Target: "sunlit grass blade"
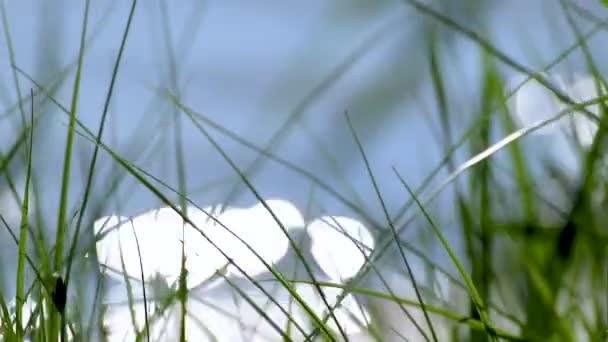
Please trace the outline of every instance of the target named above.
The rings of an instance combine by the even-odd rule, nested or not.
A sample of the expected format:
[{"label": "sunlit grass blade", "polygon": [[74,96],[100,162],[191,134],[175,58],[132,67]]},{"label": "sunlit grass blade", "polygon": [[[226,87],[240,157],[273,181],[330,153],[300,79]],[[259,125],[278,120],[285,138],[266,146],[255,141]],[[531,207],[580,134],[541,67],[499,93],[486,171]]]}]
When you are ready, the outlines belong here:
[{"label": "sunlit grass blade", "polygon": [[[27,247],[27,233],[29,225],[28,219],[29,217],[29,206],[30,184],[33,160],[32,161],[33,142],[34,130],[32,126],[29,133],[29,137],[27,166],[23,204],[21,210],[21,224],[20,229],[18,258],[17,271],[16,298],[16,336],[17,340],[23,339],[22,311],[26,298],[24,297],[25,265],[25,258]],[[31,96],[31,121],[33,126],[34,114],[34,105],[33,90]]]},{"label": "sunlit grass blade", "polygon": [[[85,4],[82,28],[80,39],[80,50],[77,69],[74,81],[71,106],[70,111],[70,116],[65,148],[61,190],[59,200],[59,206],[55,244],[55,256],[54,271],[60,273],[63,267],[62,260],[64,251],[63,248],[66,235],[67,222],[66,218],[69,198],[68,197],[69,185],[71,180],[70,173],[75,125],[82,69],[84,58],[84,50],[89,14],[89,9],[90,1],[87,0]],[[51,325],[50,338],[55,341],[57,337],[57,311],[52,311],[49,319]],[[62,323],[61,332],[63,336],[64,329],[65,315],[61,314],[61,319]]]},{"label": "sunlit grass blade", "polygon": [[[378,43],[382,42],[382,38],[392,31],[398,21],[394,19],[383,24],[362,41],[355,46],[340,63],[332,68],[330,73],[317,83],[293,108],[287,118],[271,136],[254,161],[243,169],[243,174],[250,178],[257,172],[258,172],[267,160],[266,155],[282,143],[288,136],[308,108],[319,98],[329,90],[331,86],[338,81],[352,69],[359,60],[369,51],[376,47]],[[223,203],[228,203],[237,195],[240,188],[240,184],[236,183]]]}]

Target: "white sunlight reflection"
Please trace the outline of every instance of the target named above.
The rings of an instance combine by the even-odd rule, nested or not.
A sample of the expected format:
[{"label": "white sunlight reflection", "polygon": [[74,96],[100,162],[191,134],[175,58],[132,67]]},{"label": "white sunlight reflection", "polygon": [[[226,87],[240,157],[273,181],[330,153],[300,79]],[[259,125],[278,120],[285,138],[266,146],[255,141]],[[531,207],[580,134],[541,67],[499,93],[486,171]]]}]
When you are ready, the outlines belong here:
[{"label": "white sunlight reflection", "polygon": [[[287,251],[289,243],[286,235],[266,208],[261,203],[245,209],[231,208],[227,210],[218,217],[218,221],[228,228],[233,233],[248,244],[254,250],[258,253],[263,260],[270,264],[277,262]],[[219,224],[213,224],[210,236],[212,240],[218,242],[219,246],[241,267],[252,276],[268,270],[267,268],[252,251],[241,243],[238,239]],[[297,209],[290,203],[278,200],[266,200],[266,205],[270,208],[277,218],[283,225],[285,229],[301,227],[305,224],[303,217]],[[228,271],[237,275],[241,275],[239,271],[231,264]]]},{"label": "white sunlight reflection", "polygon": [[[161,305],[159,300],[176,289],[175,282],[180,275],[182,218],[170,208],[160,208],[130,218],[118,216],[103,217],[95,222],[95,231],[102,234],[96,245],[98,260],[111,278],[124,284],[121,260],[121,250],[127,274],[133,279],[140,279],[140,257],[133,232],[136,231],[146,282],[151,341],[177,340],[179,328],[180,305],[175,298],[162,313],[153,314]],[[208,243],[193,227],[186,225],[185,233],[186,261],[188,286],[191,290],[187,305],[186,333],[189,340],[278,341],[283,338],[270,324],[225,281],[216,276],[215,280],[199,285],[227,264],[227,260]],[[190,219],[200,229],[246,272],[259,280],[273,279],[267,267],[238,239],[224,228],[229,229],[252,248],[267,263],[283,273],[286,279],[309,279],[282,229],[261,202],[248,208],[228,207],[222,214],[207,207],[203,211],[189,207],[187,213]],[[341,283],[357,273],[366,260],[363,254],[369,255],[374,246],[373,236],[359,221],[343,216],[326,216],[313,220],[308,226],[298,209],[289,202],[277,199],[264,201],[298,245],[316,280]],[[126,297],[119,301],[105,301],[104,323],[111,341],[131,341],[145,328],[144,296],[138,293],[132,306]],[[238,288],[243,290],[282,330],[286,330],[290,319],[232,265],[223,272]],[[340,325],[349,335],[364,331],[370,320],[369,313],[349,294],[335,312]],[[277,282],[259,282],[308,334],[313,330],[312,322],[303,309]],[[327,309],[316,289],[310,285],[297,283],[296,290],[317,315],[325,314]],[[323,293],[332,306],[341,290],[334,288],[324,288]],[[290,333],[294,340],[304,340],[304,335],[292,325]],[[336,323],[330,319],[329,326],[337,331]],[[306,237],[302,245],[296,236]],[[206,213],[212,214],[217,220],[210,219]],[[139,287],[131,282],[135,292]]]},{"label": "white sunlight reflection", "polygon": [[[509,109],[515,120],[520,127],[526,127],[533,126],[549,119],[558,114],[562,107],[560,103],[551,91],[534,79],[531,79],[521,86],[509,100]],[[553,122],[535,131],[538,134],[550,134],[555,133],[560,130],[560,126],[559,122]],[[522,74],[518,74],[509,81],[507,87],[510,91],[514,89],[527,79],[527,75]],[[540,74],[554,83],[559,87],[563,89],[565,85],[561,77],[552,77],[544,73]]]},{"label": "white sunlight reflection", "polygon": [[[600,91],[598,94],[598,88],[595,80],[592,76],[575,75],[575,80],[568,90],[569,95],[577,102],[585,102],[606,94],[605,88],[599,87]],[[587,147],[591,145],[598,129],[597,123],[587,118],[581,113],[577,113],[571,117],[575,135],[582,146]],[[599,118],[601,112],[599,103],[585,107],[585,108]]]},{"label": "white sunlight reflection", "polygon": [[[518,89],[508,102],[511,113],[521,127],[528,127],[549,119],[568,107],[563,103],[549,90],[535,80],[531,80]],[[593,141],[598,128],[596,122],[581,112],[574,112],[561,119],[551,123],[536,131],[539,134],[559,134],[563,132],[576,139],[581,146],[585,148],[589,147]],[[595,79],[589,75],[575,74],[572,82],[567,82],[559,75],[542,75],[549,78],[570,97],[577,102],[585,102],[606,94],[604,87],[599,93]],[[508,84],[508,88],[513,89],[526,79],[526,75],[516,75]],[[585,107],[589,111],[599,118],[600,112],[599,103]]]},{"label": "white sunlight reflection", "polygon": [[[28,297],[23,304],[22,309],[22,328],[24,329],[24,333],[23,341],[29,342],[40,340],[35,336],[39,336],[41,327],[40,322],[43,317],[41,310],[41,304],[31,297]],[[4,322],[4,314],[0,315],[0,338],[0,342],[9,341],[15,341],[15,335],[9,336],[7,330],[10,328],[13,333],[16,331],[16,300],[12,299],[10,302],[6,303],[7,312],[9,321]],[[66,341],[75,341],[74,337],[70,329],[66,329]]]},{"label": "white sunlight reflection", "polygon": [[[96,245],[98,262],[108,269],[108,273],[111,277],[120,281],[123,279],[123,261],[125,274],[136,279],[140,279],[142,270],[146,280],[159,274],[166,279],[169,284],[175,283],[180,273],[182,249],[182,218],[170,208],[162,208],[157,210],[153,210],[132,218],[116,216],[105,217],[96,221],[94,227],[97,234],[108,232]],[[185,228],[185,238],[184,246],[186,257],[186,267],[189,271],[187,280],[189,286],[194,286],[210,276],[225,263],[220,254],[199,234],[188,224]]]},{"label": "white sunlight reflection", "polygon": [[365,261],[365,256],[369,255],[374,246],[374,242],[373,238],[367,229],[359,222],[353,219],[346,217],[333,217],[325,216],[321,218],[313,221],[307,228],[312,240],[312,252],[318,262],[325,273],[334,281],[340,282],[355,275],[363,265]]},{"label": "white sunlight reflection", "polygon": [[[4,322],[3,319],[4,315],[0,315],[0,327],[11,324],[12,328],[12,332],[16,330],[16,300],[12,299],[10,302],[6,303],[8,311],[9,322]],[[22,312],[22,328],[26,327],[31,318],[36,306],[34,302],[29,298],[23,303]],[[3,335],[0,335],[0,341],[4,341]]]}]

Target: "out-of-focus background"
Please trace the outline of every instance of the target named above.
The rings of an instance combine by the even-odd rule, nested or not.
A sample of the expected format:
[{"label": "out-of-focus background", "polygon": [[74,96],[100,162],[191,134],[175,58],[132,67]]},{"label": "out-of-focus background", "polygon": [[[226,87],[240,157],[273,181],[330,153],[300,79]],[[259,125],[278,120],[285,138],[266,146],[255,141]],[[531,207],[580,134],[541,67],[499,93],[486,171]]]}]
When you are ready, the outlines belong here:
[{"label": "out-of-focus background", "polygon": [[[290,201],[310,220],[325,214],[350,216],[365,222],[373,219],[380,227],[369,227],[378,242],[391,232],[373,184],[375,180],[389,215],[400,225],[419,210],[412,205],[405,215],[399,215],[410,196],[393,169],[415,190],[433,175],[419,198],[427,200],[464,162],[520,126],[506,118],[499,100],[488,100],[488,88],[490,73],[500,88],[521,73],[479,43],[482,39],[513,62],[539,73],[573,45],[575,49],[549,71],[570,80],[577,74],[589,74],[589,64],[568,15],[583,35],[595,29],[584,45],[597,63],[599,76],[606,73],[606,30],[599,24],[608,13],[598,1],[422,1],[418,3],[462,26],[457,27],[414,6],[412,1],[239,1],[155,1],[138,2],[109,105],[103,140],[117,154],[177,190],[181,174],[189,199],[201,206],[223,203],[250,207],[258,201],[194,123],[166,95],[166,91],[206,120],[203,125],[263,197]],[[54,1],[3,1],[0,55],[0,149],[3,161],[24,131],[17,97],[21,96],[28,123],[31,87],[36,93],[34,108],[36,120],[33,152],[31,222],[43,232],[50,247],[55,240],[69,118],[24,75],[43,85],[62,106],[71,107],[85,1],[59,0]],[[518,240],[504,232],[525,221],[520,172],[507,148],[488,160],[489,180],[485,184],[477,171],[466,170],[425,207],[469,272],[475,273],[473,255],[487,244],[468,241],[480,236],[463,228],[480,226],[466,221],[461,200],[467,198],[472,221],[478,222],[484,204],[478,188],[488,187],[492,226],[498,237],[486,253],[496,253],[492,272],[526,279],[531,276],[520,263],[502,263]],[[97,131],[130,8],[131,1],[91,1],[76,115],[93,133]],[[553,202],[545,205],[535,197],[538,224],[561,225],[561,218],[545,207],[556,206],[568,212],[581,179],[581,153],[553,135],[529,135],[516,142],[531,180],[529,190]],[[92,220],[105,215],[135,215],[163,205],[160,199],[118,165],[109,154],[101,150],[79,245],[82,250],[93,241]],[[22,198],[27,162],[21,149],[9,163],[2,163],[2,199],[0,213],[17,232],[22,214],[12,186]],[[94,143],[76,134],[69,186],[68,222],[73,222],[81,203]],[[400,235],[438,265],[457,277],[459,273],[421,214]],[[17,245],[3,227],[0,231],[3,297],[14,297]],[[377,304],[375,311],[388,314],[383,334],[386,340],[399,340],[400,334],[417,334],[414,328],[397,330],[404,315],[395,304]],[[408,275],[397,248],[391,244],[378,266],[394,274],[396,289]],[[92,291],[98,278],[89,258],[74,266],[85,274],[79,285]],[[429,264],[411,255],[413,270],[429,283]],[[349,126],[347,116],[373,170],[373,182]],[[297,171],[260,154],[260,148],[301,169]],[[521,298],[530,298],[524,280],[511,291]],[[526,322],[525,299],[517,309],[504,308]],[[469,301],[463,291],[459,310],[468,315]],[[487,292],[501,292],[500,285],[491,284]],[[177,203],[179,197],[164,188],[168,197]],[[480,117],[487,117],[492,125],[479,125]],[[480,35],[477,41],[461,30]],[[599,325],[604,314],[597,313],[595,323]],[[464,141],[452,154],[449,147]],[[369,288],[381,285],[369,278]],[[414,299],[412,289],[400,289]]]}]

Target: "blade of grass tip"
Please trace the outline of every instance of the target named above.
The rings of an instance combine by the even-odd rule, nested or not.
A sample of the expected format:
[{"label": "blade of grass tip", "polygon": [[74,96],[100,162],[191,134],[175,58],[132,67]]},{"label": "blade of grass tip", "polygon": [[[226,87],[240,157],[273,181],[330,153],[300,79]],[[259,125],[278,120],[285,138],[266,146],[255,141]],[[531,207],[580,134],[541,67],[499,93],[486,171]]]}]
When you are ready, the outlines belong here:
[{"label": "blade of grass tip", "polygon": [[[553,93],[558,99],[568,105],[574,105],[578,102],[575,101],[546,78],[542,74],[535,72],[521,64],[497,48],[489,41],[476,32],[467,28],[448,16],[417,0],[402,0],[407,4],[413,7],[419,12],[436,20],[459,33],[468,38],[507,65],[518,71],[527,75],[538,82]],[[581,112],[594,122],[599,123],[599,119],[592,113],[586,109],[581,109]]]},{"label": "blade of grass tip", "polygon": [[[29,199],[31,174],[33,161],[32,159],[33,141],[34,130],[32,124],[32,128],[30,129],[27,160],[27,168],[25,184],[23,204],[21,210],[21,221],[18,254],[16,293],[16,333],[17,340],[23,339],[22,312],[25,301],[23,290],[24,290],[25,266],[25,259],[27,244],[27,237],[29,210]],[[33,90],[31,90],[31,119],[33,124],[34,114],[34,105]]]},{"label": "blade of grass tip", "polygon": [[[62,182],[59,203],[59,207],[55,245],[55,258],[54,271],[60,273],[62,268],[63,248],[67,225],[66,216],[68,205],[68,192],[69,188],[71,163],[77,108],[84,54],[85,41],[89,16],[90,0],[86,0],[84,11],[82,29],[81,31],[78,64],[74,81],[68,131],[67,133],[62,176]],[[57,337],[57,312],[52,310],[50,319],[51,325],[50,338],[54,341]],[[62,313],[62,324],[65,319]],[[61,329],[62,333],[65,330]]]},{"label": "blade of grass tip", "polygon": [[[35,221],[36,233],[30,232],[33,236],[38,254],[39,262],[42,266],[41,272],[46,274],[51,267],[49,259],[50,255],[47,249],[42,217],[41,210],[35,210]],[[72,63],[62,69],[55,81],[52,81],[49,87],[51,93],[54,93],[63,83],[66,80],[72,65],[76,65],[77,59]],[[23,130],[22,134],[10,150],[6,159],[3,159],[0,169],[0,175],[8,168],[8,163],[16,153],[20,146],[20,142],[24,141],[27,130]],[[36,208],[41,208],[39,193],[39,186],[36,177],[32,177],[32,183],[34,206]],[[97,25],[91,37],[91,42],[95,39],[100,31],[101,25]],[[15,71],[24,74],[24,72],[17,66],[13,64],[12,67]],[[36,116],[31,125],[36,126],[39,121],[39,116]],[[25,96],[12,106],[16,106],[25,101]],[[42,92],[42,88],[37,86],[35,96]],[[40,105],[43,106],[48,99],[46,95]],[[108,11],[105,12],[104,18],[108,16]],[[29,75],[25,75],[26,78],[30,79]]]},{"label": "blade of grass tip", "polygon": [[369,162],[366,154],[353,125],[350,117],[346,111],[344,114],[346,122],[364,162],[367,172],[379,201],[386,219],[389,226],[400,255],[407,269],[408,275],[410,276],[414,290],[415,290],[416,296],[423,308],[423,314],[430,330],[433,341],[437,342],[438,340],[432,323],[428,314],[424,308],[424,302],[421,295],[413,272],[401,245],[399,242],[399,238],[387,209]]},{"label": "blade of grass tip", "polygon": [[[171,90],[180,98],[177,76],[177,66],[169,20],[169,9],[165,0],[159,0],[160,10],[162,18],[161,23],[163,36],[168,59],[170,84]],[[179,192],[185,194],[187,190],[186,179],[186,174],[182,136],[182,118],[176,106],[172,104],[173,114],[173,120],[176,170],[178,181],[178,188]],[[187,277],[185,247],[183,239],[182,238],[181,249],[181,260],[178,295],[181,303],[180,310],[180,342],[186,342],[186,322],[188,289],[186,282]],[[187,216],[187,206],[184,196],[179,196],[179,205]],[[185,223],[182,221],[182,236],[185,236]]]},{"label": "blade of grass tip", "polygon": [[[394,241],[392,234],[387,234],[385,238],[379,242],[369,258],[370,262],[363,265],[360,273],[356,275],[352,281],[352,283],[357,284],[367,273],[370,269],[370,265],[381,259],[385,253],[390,249],[386,248]],[[443,168],[449,159],[451,154],[455,152],[459,146],[465,143],[468,135],[465,135],[456,145],[452,146],[449,153],[443,159],[433,170],[430,174],[426,176],[421,185],[417,188],[416,192],[421,193],[429,186],[434,178]],[[435,265],[420,251],[408,242],[400,238],[399,243],[414,254],[426,262],[432,265],[436,268],[440,269]],[[395,222],[401,218],[414,203],[414,200],[408,199],[400,209],[395,217],[392,221]],[[397,229],[397,235],[400,235],[413,219],[414,218],[408,220]],[[441,270],[445,275],[451,279],[454,279],[448,272]]]},{"label": "blade of grass tip", "polygon": [[[187,108],[180,106],[184,113],[189,117],[199,130],[218,152],[240,178],[247,187],[265,209],[271,216],[285,235],[299,260],[301,260],[308,276],[315,280],[315,276],[310,266],[303,256],[303,254],[291,237],[283,224],[278,218],[243,172],[211,136],[208,131],[193,118],[192,113],[187,110]],[[320,323],[323,327],[324,332],[330,336],[330,333],[326,326],[321,322],[317,316],[304,301],[299,302],[318,325]],[[317,287],[316,289],[327,308],[331,307],[321,289]],[[346,340],[347,338],[336,317],[332,313],[332,317],[339,329],[341,334]],[[292,296],[300,297],[295,290],[287,284],[284,284]],[[171,94],[167,94],[174,103],[179,104],[179,101]],[[277,272],[271,268],[271,273],[276,276],[280,276]],[[282,276],[278,278],[284,281]]]},{"label": "blade of grass tip", "polygon": [[[78,242],[79,235],[84,215],[86,210],[93,181],[95,167],[99,151],[99,146],[97,143],[94,148],[93,154],[90,162],[81,208],[80,208],[75,230],[70,248],[65,276],[65,281],[66,287],[69,287],[70,282],[71,270],[75,257],[74,255]],[[96,138],[97,142],[101,141],[103,134],[108,111],[122,57],[126,44],[127,39],[135,12],[137,0],[133,0],[130,9],[117,56],[114,65],[110,82],[107,93]]]},{"label": "blade of grass tip", "polygon": [[[281,143],[286,138],[300,118],[310,106],[334,84],[341,78],[369,51],[383,41],[383,37],[392,30],[393,26],[398,23],[398,19],[393,19],[386,22],[355,46],[355,48],[337,65],[331,69],[331,72],[318,83],[301,99],[291,111],[288,117],[275,132],[268,141],[265,147],[262,148],[262,152],[249,166],[244,169],[243,173],[250,177],[258,171],[266,160],[264,156]],[[240,184],[236,183],[224,202],[227,203],[237,195],[240,188]],[[223,206],[220,210],[224,210]]]},{"label": "blade of grass tip", "polygon": [[430,225],[454,264],[463,278],[468,288],[469,293],[479,315],[480,319],[485,326],[488,334],[496,341],[495,331],[490,325],[483,301],[478,292],[472,280],[469,276],[464,267],[435,223],[419,200],[415,195],[412,190],[402,177],[396,168],[393,166],[393,170],[401,183],[406,189],[410,196],[414,197],[417,205]]},{"label": "blade of grass tip", "polygon": [[337,181],[342,183],[343,188],[349,193],[348,196],[353,199],[352,202],[362,208],[364,207],[362,199],[360,195],[349,181],[344,170],[336,158],[330,152],[328,146],[326,146],[321,138],[306,122],[302,121],[299,125],[303,133],[307,134],[312,144],[316,146],[316,148],[325,160],[327,160],[334,173],[337,177]]},{"label": "blade of grass tip", "polygon": [[147,299],[145,281],[143,265],[140,247],[138,238],[135,229],[135,227],[132,220],[130,220],[131,225],[132,229],[135,239],[136,245],[140,266],[141,278],[143,295],[144,315],[145,322],[146,338],[148,342],[150,342],[150,331],[148,317],[148,303]]}]

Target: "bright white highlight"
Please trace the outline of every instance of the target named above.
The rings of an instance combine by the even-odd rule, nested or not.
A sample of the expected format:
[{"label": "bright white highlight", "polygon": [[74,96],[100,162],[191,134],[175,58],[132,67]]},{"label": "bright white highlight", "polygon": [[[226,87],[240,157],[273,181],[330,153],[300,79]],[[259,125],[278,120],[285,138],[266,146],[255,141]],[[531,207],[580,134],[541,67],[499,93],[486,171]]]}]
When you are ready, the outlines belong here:
[{"label": "bright white highlight", "polygon": [[[530,80],[519,88],[508,102],[510,110],[521,127],[529,127],[554,117],[569,107],[557,99],[553,93],[535,80]],[[575,138],[582,147],[588,147],[592,143],[598,128],[596,122],[580,111],[574,111],[558,121],[548,124],[535,132],[539,134],[557,134],[563,130],[569,135]],[[543,74],[549,78],[563,91],[575,101],[579,103],[586,102],[606,94],[606,90],[601,87],[598,93],[598,85],[592,76],[575,75],[573,82],[567,83],[558,75],[549,75]],[[527,78],[523,75],[518,75],[509,82],[508,88],[513,89]],[[587,105],[585,109],[599,118],[600,112],[600,104]]]},{"label": "bright white highlight", "polygon": [[[533,78],[520,87],[513,95],[508,102],[510,112],[514,117],[517,123],[521,127],[529,127],[550,119],[559,113],[562,108],[561,104],[555,97],[553,93]],[[537,134],[551,134],[556,133],[560,130],[560,126],[558,122],[553,122],[536,131]],[[527,75],[517,75],[508,84],[508,89],[514,89],[527,79]],[[563,80],[559,77],[550,78],[546,73],[541,76],[548,78],[561,88],[565,87]]]},{"label": "bright white highlight", "polygon": [[[162,208],[157,210],[153,210],[132,218],[116,216],[105,217],[96,221],[94,228],[97,233],[108,233],[96,245],[98,261],[109,269],[108,273],[112,278],[122,281],[123,265],[124,261],[124,272],[131,277],[140,279],[142,270],[146,280],[158,274],[166,279],[169,284],[173,283],[178,279],[181,269],[182,247],[182,240],[184,240],[188,285],[193,286],[210,277],[216,270],[224,265],[225,261],[203,237],[191,225],[186,225],[184,229],[185,241],[182,237],[183,220],[172,208]],[[205,222],[200,218],[200,214],[208,216],[196,208],[192,208],[192,214],[202,226]],[[211,209],[206,207],[207,212]]]},{"label": "bright white highlight", "polygon": [[367,229],[358,221],[347,217],[337,216],[325,216],[312,222],[307,228],[312,240],[312,252],[324,272],[334,281],[341,281],[355,275],[363,265],[365,261],[365,256],[369,255],[374,246],[374,242],[373,238]]},{"label": "bright white highlight", "polygon": [[[222,249],[226,253],[242,268],[250,275],[255,275],[269,270],[260,259],[235,236],[236,235],[250,246],[267,263],[271,265],[277,262],[287,251],[289,243],[288,238],[275,219],[261,203],[245,209],[233,208],[229,209],[219,216],[218,220],[224,227],[214,223],[210,230],[210,234]],[[267,200],[266,204],[286,229],[304,226],[304,219],[296,208],[288,202],[277,200]],[[231,264],[229,271],[241,277],[241,273]],[[234,235],[225,229],[229,229]]]},{"label": "bright white highlight", "polygon": [[[95,221],[94,230],[103,237],[96,243],[98,262],[110,270],[106,274],[120,282],[124,282],[121,254],[124,262],[124,270],[131,278],[140,279],[140,256],[147,288],[151,341],[175,340],[178,335],[180,309],[176,298],[162,314],[153,314],[158,307],[158,298],[163,296],[162,282],[175,286],[180,273],[183,240],[188,274],[188,287],[193,289],[228,265],[225,274],[275,321],[283,329],[287,328],[288,318],[275,304],[269,304],[268,298],[251,284],[235,266],[227,264],[227,259],[202,236],[201,231],[247,273],[257,279],[272,279],[268,268],[244,243],[252,249],[268,264],[284,274],[287,279],[308,279],[287,238],[286,231],[293,238],[300,235],[306,240],[299,248],[317,280],[340,283],[358,273],[374,246],[373,237],[363,224],[354,219],[342,216],[323,216],[307,224],[298,209],[289,202],[277,199],[264,201],[275,216],[261,203],[248,207],[229,207],[222,213],[207,206],[203,211],[189,206],[187,216],[200,231],[187,224],[182,235],[183,218],[170,208],[155,209],[134,217],[108,216]],[[281,340],[281,335],[223,279],[219,278],[210,286],[204,286],[202,294],[195,290],[190,294],[187,305],[187,336],[189,340],[274,341]],[[134,340],[137,331],[144,331],[145,313],[141,295],[137,295],[138,301],[133,306],[133,318],[127,299],[117,302],[106,302],[107,309],[103,321],[110,333],[110,340]],[[335,312],[340,325],[349,335],[364,331],[370,320],[369,313],[349,294]],[[273,297],[307,333],[313,331],[312,321],[301,306],[277,283],[261,282],[262,286],[268,288]],[[295,289],[318,316],[325,316],[327,309],[316,289],[310,285],[298,283]],[[330,305],[334,305],[341,290],[337,288],[322,288]],[[302,332],[292,327],[291,334],[296,341],[303,338]],[[337,332],[337,324],[330,318],[328,325]],[[140,252],[135,239],[136,234]]]}]

